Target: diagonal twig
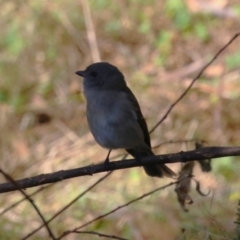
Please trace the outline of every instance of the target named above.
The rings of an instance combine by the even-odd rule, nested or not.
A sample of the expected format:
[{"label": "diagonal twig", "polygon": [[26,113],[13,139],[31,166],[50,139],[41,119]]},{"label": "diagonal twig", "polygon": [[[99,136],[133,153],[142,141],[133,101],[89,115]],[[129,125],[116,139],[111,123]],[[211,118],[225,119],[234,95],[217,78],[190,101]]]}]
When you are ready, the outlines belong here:
[{"label": "diagonal twig", "polygon": [[[18,201],[14,203],[8,207],[3,210],[0,214],[0,216],[4,214],[8,211],[15,207],[22,202],[26,200],[26,198],[23,198]],[[44,186],[38,189],[31,194],[27,195],[30,197],[31,197],[35,195],[45,189],[53,185],[46,185],[48,186]]]},{"label": "diagonal twig", "polygon": [[69,230],[65,232],[58,238],[56,239],[59,240],[61,239],[73,231],[77,231],[82,228],[87,226],[94,222],[107,216],[125,207],[142,199],[143,199],[148,196],[151,195],[156,192],[164,189],[171,186],[176,184],[178,182],[172,182],[168,184],[153,190],[142,195],[126,203],[115,208],[110,211],[95,218],[72,230]]},{"label": "diagonal twig", "polygon": [[17,183],[11,176],[6,173],[1,169],[0,168],[0,173],[2,173],[6,179],[12,183],[25,197],[28,201],[33,207],[39,216],[42,220],[44,224],[44,225],[48,232],[50,237],[54,240],[56,240],[56,239],[50,228],[47,223],[44,217],[39,209],[32,199],[19,187]]},{"label": "diagonal twig", "polygon": [[172,110],[178,103],[189,91],[195,82],[201,77],[203,73],[218,57],[235,39],[239,37],[240,33],[240,32],[238,32],[230,39],[228,43],[223,46],[215,55],[202,69],[198,74],[191,82],[184,92],[177,98],[175,102],[171,104],[169,108],[163,116],[157,123],[150,131],[151,134],[167,117]]},{"label": "diagonal twig", "polygon": [[[128,239],[120,237],[113,235],[109,235],[93,231],[80,231],[76,230],[71,232],[72,233],[88,234],[97,235],[97,236],[102,237],[114,239],[121,240],[128,240]],[[70,234],[70,232],[68,233]]]},{"label": "diagonal twig", "polygon": [[[49,223],[53,220],[63,212],[71,206],[83,196],[97,185],[109,176],[112,172],[110,172],[108,173],[98,180],[84,191],[81,193],[66,205],[60,210],[56,213],[48,220],[45,222]],[[38,231],[43,227],[44,227],[44,224],[41,225],[26,236],[20,240],[25,240],[32,236],[34,234]]]},{"label": "diagonal twig", "polygon": [[92,56],[93,61],[95,62],[99,62],[101,59],[99,50],[97,42],[97,39],[95,31],[90,9],[89,2],[88,0],[81,0],[85,22],[85,23],[87,30],[88,40]]}]

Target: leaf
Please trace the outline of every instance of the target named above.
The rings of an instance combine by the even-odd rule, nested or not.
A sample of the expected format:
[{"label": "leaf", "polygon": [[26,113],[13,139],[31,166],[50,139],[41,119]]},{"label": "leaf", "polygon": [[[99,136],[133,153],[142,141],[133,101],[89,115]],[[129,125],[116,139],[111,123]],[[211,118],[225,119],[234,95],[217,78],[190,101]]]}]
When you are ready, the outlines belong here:
[{"label": "leaf", "polygon": [[178,201],[180,204],[180,205],[185,212],[189,211],[188,210],[185,206],[187,204],[191,204],[194,202],[193,201],[190,195],[189,196],[191,185],[191,180],[193,179],[196,183],[196,190],[201,196],[205,196],[209,195],[210,191],[206,194],[203,193],[200,188],[200,183],[196,180],[194,179],[192,174],[194,165],[194,162],[189,162],[185,164],[180,173],[179,176],[175,190],[177,194]]},{"label": "leaf", "polygon": [[180,173],[179,176],[177,184],[175,190],[177,194],[178,201],[180,204],[180,205],[185,212],[189,210],[185,207],[186,202],[188,204],[192,204],[193,202],[193,201],[189,194],[191,185],[191,178],[193,177],[192,173],[194,165],[194,162],[189,162],[185,164]]}]

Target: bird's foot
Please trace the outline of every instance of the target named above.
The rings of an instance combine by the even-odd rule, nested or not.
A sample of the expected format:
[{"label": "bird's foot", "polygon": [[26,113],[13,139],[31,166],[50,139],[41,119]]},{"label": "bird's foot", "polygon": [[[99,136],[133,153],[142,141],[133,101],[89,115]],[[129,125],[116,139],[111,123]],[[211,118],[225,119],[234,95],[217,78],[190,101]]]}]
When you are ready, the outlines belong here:
[{"label": "bird's foot", "polygon": [[[135,159],[137,163],[141,164],[142,160],[140,157],[136,157]],[[141,168],[141,165],[140,166]]]},{"label": "bird's foot", "polygon": [[104,162],[105,167],[108,168],[110,163],[109,158],[107,157]]},{"label": "bird's foot", "polygon": [[109,166],[109,162],[110,164],[109,158],[111,151],[111,149],[110,149],[104,162],[105,167],[108,168]]}]

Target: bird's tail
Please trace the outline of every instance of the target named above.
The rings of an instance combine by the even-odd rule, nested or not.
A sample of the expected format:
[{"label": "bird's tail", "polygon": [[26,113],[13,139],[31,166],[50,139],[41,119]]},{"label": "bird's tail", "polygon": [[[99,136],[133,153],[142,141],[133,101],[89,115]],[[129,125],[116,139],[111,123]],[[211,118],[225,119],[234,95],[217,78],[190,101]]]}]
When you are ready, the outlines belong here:
[{"label": "bird's tail", "polygon": [[210,172],[212,170],[211,163],[211,159],[206,159],[204,160],[198,161],[200,165],[202,171],[205,172]]},{"label": "bird's tail", "polygon": [[153,177],[159,177],[161,178],[165,176],[168,177],[172,178],[173,177],[177,175],[169,168],[166,165],[162,164],[157,164],[159,165],[154,165],[144,166],[144,169],[147,175]]},{"label": "bird's tail", "polygon": [[[164,176],[172,178],[173,177],[177,175],[169,168],[166,165],[162,164],[157,164],[155,165],[151,165],[147,166],[147,165],[143,167],[147,175],[153,177],[158,177],[163,178]],[[146,147],[143,152],[142,149],[140,151],[135,149],[128,149],[127,152],[131,154],[134,158],[139,159],[142,157],[154,155],[154,153],[150,150],[152,149],[147,149],[147,151],[146,152]]]}]

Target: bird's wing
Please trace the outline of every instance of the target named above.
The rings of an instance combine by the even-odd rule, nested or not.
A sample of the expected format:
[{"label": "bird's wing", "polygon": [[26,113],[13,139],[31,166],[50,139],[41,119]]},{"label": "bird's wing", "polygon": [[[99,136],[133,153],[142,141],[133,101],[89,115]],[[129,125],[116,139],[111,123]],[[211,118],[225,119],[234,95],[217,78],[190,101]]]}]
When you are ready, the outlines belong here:
[{"label": "bird's wing", "polygon": [[150,138],[147,125],[145,120],[143,116],[138,102],[136,98],[132,92],[127,86],[125,90],[127,93],[127,97],[130,102],[131,102],[134,107],[136,116],[136,119],[142,130],[143,131],[145,143],[151,148],[151,145]]}]

